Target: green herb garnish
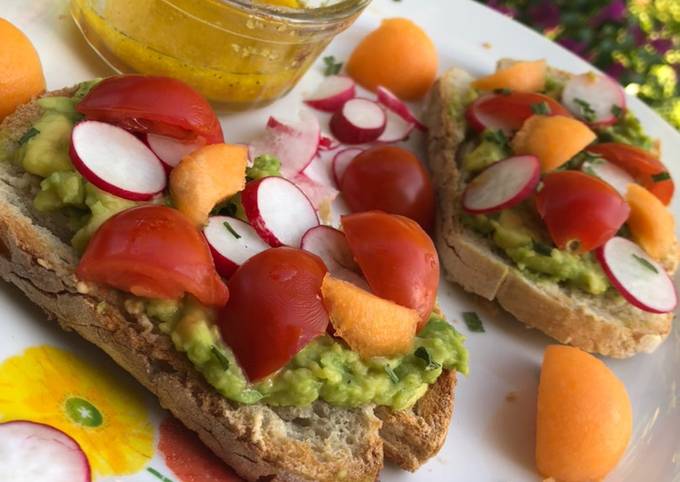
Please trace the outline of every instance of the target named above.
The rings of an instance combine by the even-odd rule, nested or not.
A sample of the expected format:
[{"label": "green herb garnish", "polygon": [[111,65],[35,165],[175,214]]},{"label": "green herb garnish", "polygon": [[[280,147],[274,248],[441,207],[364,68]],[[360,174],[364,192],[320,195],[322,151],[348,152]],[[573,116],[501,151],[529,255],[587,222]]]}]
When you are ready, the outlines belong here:
[{"label": "green herb garnish", "polygon": [[392,367],[389,365],[385,365],[384,369],[393,383],[395,384],[399,382],[399,378]]},{"label": "green herb garnish", "polygon": [[624,112],[622,108],[617,105],[612,105],[611,109],[611,113],[617,118],[615,119],[621,119],[623,115]]},{"label": "green herb garnish", "polygon": [[226,229],[235,237],[233,238],[239,239],[241,238],[241,234],[240,236],[233,228],[228,221],[225,221],[223,224]]},{"label": "green herb garnish", "polygon": [[574,101],[579,107],[581,112],[581,117],[588,122],[592,122],[596,119],[596,114],[590,104],[582,99],[578,98],[575,98]]},{"label": "green herb garnish", "polygon": [[668,180],[672,179],[669,173],[669,172],[665,171],[651,176],[653,181],[656,183]]},{"label": "green herb garnish", "polygon": [[510,95],[512,91],[510,89],[506,88],[500,88],[499,89],[495,89],[492,91],[496,94],[505,95]]},{"label": "green herb garnish", "polygon": [[324,75],[327,76],[335,75],[339,73],[343,65],[342,61],[337,63],[335,57],[331,55],[332,56],[327,56],[322,59],[325,65],[324,71]]},{"label": "green herb garnish", "polygon": [[541,102],[539,103],[531,104],[531,109],[534,114],[539,115],[549,115],[551,114],[551,110],[549,105],[545,102]]},{"label": "green herb garnish", "polygon": [[647,269],[654,272],[654,273],[658,273],[658,271],[656,267],[647,260],[644,258],[637,255],[633,253],[632,256],[643,266]]},{"label": "green herb garnish", "polygon": [[468,328],[471,332],[485,332],[482,322],[477,313],[473,312],[463,312],[462,315],[465,323]]},{"label": "green herb garnish", "polygon": [[166,477],[157,470],[151,467],[147,467],[147,472],[148,472],[163,482],[173,482],[173,480],[167,477]]},{"label": "green herb garnish", "polygon": [[41,132],[33,126],[29,130],[22,135],[18,142],[21,145],[25,144],[28,140],[37,135]]},{"label": "green herb garnish", "polygon": [[536,252],[541,255],[546,256],[551,256],[552,252],[552,247],[544,243],[538,241],[534,241],[533,243],[533,247]]},{"label": "green herb garnish", "polygon": [[227,357],[214,345],[212,345],[210,349],[212,354],[217,360],[225,371],[229,369],[230,365],[230,363]]},{"label": "green herb garnish", "polygon": [[436,369],[441,367],[441,364],[437,362],[432,359],[430,354],[426,348],[421,346],[422,347],[417,348],[414,354],[416,357],[422,359],[426,365],[425,369],[429,371],[430,370]]},{"label": "green herb garnish", "polygon": [[492,130],[494,131],[488,130],[483,134],[483,138],[488,141],[493,142],[502,146],[507,146],[508,142],[508,139],[506,135],[503,131],[499,129],[500,130]]}]

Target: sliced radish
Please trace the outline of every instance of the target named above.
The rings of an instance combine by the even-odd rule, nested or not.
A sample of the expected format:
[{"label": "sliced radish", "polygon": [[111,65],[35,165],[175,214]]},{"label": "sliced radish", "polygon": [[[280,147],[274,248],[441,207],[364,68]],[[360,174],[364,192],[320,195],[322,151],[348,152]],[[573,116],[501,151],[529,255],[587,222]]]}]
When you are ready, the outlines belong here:
[{"label": "sliced radish", "polygon": [[585,73],[571,78],[566,84],[562,93],[562,102],[573,114],[591,124],[598,125],[608,125],[616,123],[619,113],[626,109],[625,93],[621,85],[609,77],[592,73]]},{"label": "sliced radish", "polygon": [[416,128],[422,131],[427,131],[427,127],[421,123],[405,103],[402,101],[393,93],[388,89],[382,86],[378,86],[376,90],[377,100],[389,110],[395,113],[408,122],[414,124]]},{"label": "sliced radish", "polygon": [[238,267],[251,257],[269,248],[254,229],[248,224],[236,218],[225,216],[211,216],[203,230],[211,250],[218,273],[224,277],[229,278]]},{"label": "sliced radish", "polygon": [[344,76],[334,75],[325,78],[316,91],[305,99],[306,104],[318,110],[332,113],[336,111],[348,100],[354,98],[356,91],[355,83],[351,78]]},{"label": "sliced radish", "polygon": [[320,135],[318,151],[331,151],[338,148],[342,144],[336,139],[328,134],[323,133]]},{"label": "sliced radish", "polygon": [[367,282],[362,275],[361,271],[352,254],[343,232],[329,226],[316,226],[305,233],[302,239],[300,247],[305,250],[317,255],[323,260],[330,274],[337,278],[343,279],[369,291],[370,289]]},{"label": "sliced radish", "polygon": [[156,155],[163,163],[167,167],[171,169],[177,166],[182,159],[187,155],[204,146],[205,142],[203,138],[198,138],[192,141],[184,141],[169,137],[148,133],[146,136],[146,143]]},{"label": "sliced radish", "polygon": [[583,162],[582,171],[588,174],[592,174],[606,182],[615,189],[625,198],[629,184],[637,182],[629,173],[612,163],[603,159],[597,159],[595,160]]},{"label": "sliced radish", "polygon": [[341,186],[342,179],[345,172],[351,161],[358,155],[366,149],[355,147],[350,147],[352,148],[347,148],[340,151],[333,157],[332,164],[332,168],[334,180],[337,186]]},{"label": "sliced radish", "polygon": [[508,158],[491,165],[470,182],[463,193],[462,202],[463,209],[467,212],[473,214],[489,213],[512,207],[528,197],[533,193],[540,179],[540,163],[537,157],[529,155]]},{"label": "sliced radish", "polygon": [[21,420],[8,422],[0,424],[0,480],[10,482],[91,482],[91,470],[87,457],[75,440],[63,432],[55,428],[44,424]]},{"label": "sliced radish", "polygon": [[387,110],[386,113],[386,124],[385,129],[376,142],[389,143],[398,142],[407,139],[415,127],[414,123],[407,121],[393,111]]},{"label": "sliced radish", "polygon": [[134,135],[119,127],[96,121],[85,121],[78,124],[73,130],[71,139],[70,156],[74,166],[83,177],[102,190],[125,199],[140,201],[149,200],[165,189],[167,182],[167,176],[162,163],[146,145]]},{"label": "sliced radish", "polygon": [[247,217],[251,225],[262,239],[268,244],[275,247],[284,245],[293,246],[299,246],[301,238],[307,230],[319,224],[318,218],[311,202],[300,189],[290,181],[280,177],[268,177],[249,183],[241,194],[242,203]]},{"label": "sliced radish", "polygon": [[332,203],[339,193],[335,188],[327,184],[319,182],[311,178],[304,173],[301,173],[290,180],[303,191],[316,210],[319,210],[324,203]]},{"label": "sliced radish", "polygon": [[315,156],[319,146],[320,128],[318,120],[310,112],[304,111],[300,114],[300,121],[293,123],[283,122],[273,117],[269,118],[264,134],[249,145],[249,156],[252,160],[261,155],[269,154],[278,158],[281,163],[281,174],[285,177],[291,177],[303,171]]},{"label": "sliced radish", "polygon": [[644,311],[655,313],[669,313],[677,306],[677,292],[668,274],[660,264],[650,257],[636,243],[621,237],[613,237],[596,251],[597,258],[613,285],[628,302]]},{"label": "sliced radish", "polygon": [[335,137],[341,142],[348,144],[359,144],[374,141],[378,139],[385,129],[386,123],[386,114],[382,107],[377,103],[365,98],[354,98],[346,102],[332,117],[330,123],[331,130]]}]

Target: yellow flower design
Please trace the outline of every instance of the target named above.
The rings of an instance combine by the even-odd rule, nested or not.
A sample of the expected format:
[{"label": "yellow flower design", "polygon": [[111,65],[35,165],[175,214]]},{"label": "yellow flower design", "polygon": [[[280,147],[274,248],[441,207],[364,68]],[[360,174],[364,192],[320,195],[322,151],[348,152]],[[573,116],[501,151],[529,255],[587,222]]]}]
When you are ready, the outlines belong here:
[{"label": "yellow flower design", "polygon": [[130,474],[140,471],[153,456],[154,433],[144,401],[134,391],[70,353],[50,346],[28,348],[23,354],[9,358],[0,365],[0,421],[23,419],[44,423],[58,428],[75,439],[87,455],[94,473],[101,476]]}]

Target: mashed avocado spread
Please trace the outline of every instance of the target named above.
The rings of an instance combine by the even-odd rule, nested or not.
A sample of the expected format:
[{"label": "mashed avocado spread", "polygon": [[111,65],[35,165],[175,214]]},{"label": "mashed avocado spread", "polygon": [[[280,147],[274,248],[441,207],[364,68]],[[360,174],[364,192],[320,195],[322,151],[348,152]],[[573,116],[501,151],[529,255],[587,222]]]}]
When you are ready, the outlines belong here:
[{"label": "mashed avocado spread", "polygon": [[225,397],[238,402],[249,404],[261,401],[271,405],[305,406],[320,398],[333,405],[351,407],[372,404],[382,405],[397,409],[403,409],[412,406],[438,378],[444,369],[454,369],[467,374],[467,352],[463,345],[463,337],[446,321],[433,314],[426,325],[416,337],[411,352],[401,357],[389,358],[379,357],[363,360],[343,344],[326,335],[317,338],[297,354],[287,366],[271,377],[252,385],[248,383],[232,352],[222,341],[217,327],[214,323],[215,313],[190,298],[181,301],[153,300],[145,302],[145,313],[159,323],[160,329],[171,337],[176,348],[185,353],[209,383]]}]

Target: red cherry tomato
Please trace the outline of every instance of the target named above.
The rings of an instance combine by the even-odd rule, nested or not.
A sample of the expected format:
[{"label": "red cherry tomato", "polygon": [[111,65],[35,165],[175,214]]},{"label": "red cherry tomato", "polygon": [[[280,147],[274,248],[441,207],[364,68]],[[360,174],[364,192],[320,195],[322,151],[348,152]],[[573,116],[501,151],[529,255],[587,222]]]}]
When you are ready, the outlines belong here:
[{"label": "red cherry tomato", "polygon": [[78,265],[76,272],[79,279],[109,286],[144,297],[168,299],[178,299],[189,292],[206,305],[223,306],[230,296],[227,288],[217,273],[206,241],[187,218],[175,209],[154,205],[145,205],[126,210],[110,218],[96,231]]},{"label": "red cherry tomato", "polygon": [[439,260],[432,240],[418,224],[407,218],[378,211],[371,211],[342,217],[342,224],[350,249],[362,271],[371,289],[376,295],[417,311],[421,320],[419,329],[425,324],[433,309],[439,280]]},{"label": "red cherry tomato", "polygon": [[[615,235],[628,218],[630,208],[622,197],[610,185],[596,177],[577,171],[562,171],[547,174],[543,180],[543,185],[536,197],[537,210],[546,224],[552,239],[560,249],[571,248],[578,252],[588,252],[600,246]],[[577,241],[578,246],[570,246]]]},{"label": "red cherry tomato", "polygon": [[95,86],[77,106],[77,110],[89,119],[112,123],[133,132],[153,133],[181,139],[194,139],[201,136],[208,144],[224,142],[221,126],[211,106],[201,95],[181,81],[165,77],[158,77],[135,75],[123,75],[105,79]]},{"label": "red cherry tomato", "polygon": [[379,210],[408,217],[416,221],[426,230],[431,229],[434,219],[434,195],[429,175],[419,160],[410,151],[392,146],[376,146],[365,151],[353,159],[344,173],[341,184],[342,193],[348,205],[353,212],[360,212],[372,210]]},{"label": "red cherry tomato", "polygon": [[599,155],[623,169],[636,179],[640,184],[651,192],[666,205],[670,204],[674,191],[674,183],[672,179],[666,179],[654,180],[654,176],[662,175],[669,172],[664,164],[655,156],[651,153],[638,147],[621,143],[604,143],[588,146],[587,151]]},{"label": "red cherry tomato", "polygon": [[[519,92],[511,92],[506,94],[490,94],[482,96],[473,102],[466,110],[466,119],[472,128],[479,132],[483,131],[488,128],[493,129],[500,129],[507,132],[519,130],[526,119],[537,113],[543,113],[543,115],[559,115],[572,117],[569,111],[557,101],[550,97],[542,94]],[[542,103],[547,107],[547,112],[539,111],[534,109],[542,109]]]},{"label": "red cherry tomato", "polygon": [[281,247],[269,249],[254,256],[241,265],[229,281],[230,301],[218,314],[218,323],[224,340],[231,348],[248,378],[254,382],[273,373],[286,364],[305,346],[316,337],[324,334],[330,320],[321,300],[320,291],[323,278],[327,270],[320,258],[308,252],[293,248]]}]

